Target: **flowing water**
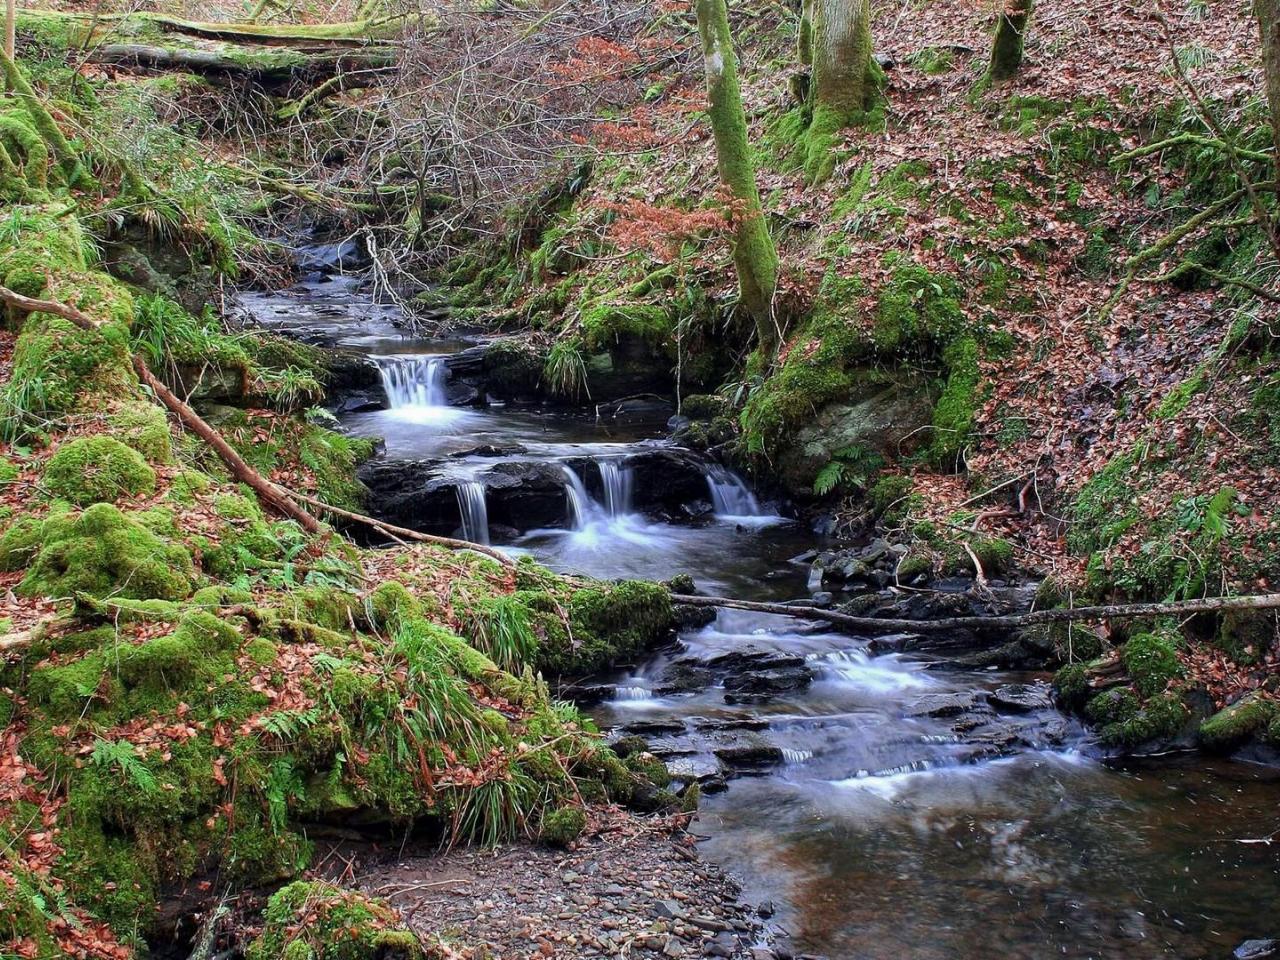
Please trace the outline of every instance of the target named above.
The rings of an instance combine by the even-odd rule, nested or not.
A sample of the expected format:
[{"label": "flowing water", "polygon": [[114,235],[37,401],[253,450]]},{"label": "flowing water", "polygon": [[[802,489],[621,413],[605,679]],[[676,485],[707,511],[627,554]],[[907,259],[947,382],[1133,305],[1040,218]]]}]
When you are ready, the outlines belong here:
[{"label": "flowing water", "polygon": [[[1280,781],[1275,770],[1196,757],[1116,768],[1089,758],[1084,729],[1046,704],[992,709],[1012,683],[1038,690],[1039,677],[948,669],[926,658],[878,652],[869,640],[822,631],[788,617],[722,610],[711,624],[683,631],[676,646],[603,680],[609,695],[592,711],[603,728],[643,731],[678,773],[726,788],[705,795],[695,830],[706,837],[701,850],[742,878],[748,899],[774,903],[777,923],[799,949],[836,958],[1224,958],[1246,937],[1280,936],[1280,843],[1259,842],[1280,830]],[[300,309],[331,320],[345,342],[378,357],[389,408],[344,417],[347,430],[387,438],[387,457],[447,459],[460,475],[491,461],[466,452],[480,443],[519,450],[508,458],[552,463],[563,475],[566,508],[562,526],[526,532],[507,548],[532,553],[553,568],[606,578],[693,575],[706,592],[773,601],[806,596],[807,567],[788,560],[816,543],[814,535],[770,513],[738,476],[715,464],[706,467],[706,509],[698,523],[671,523],[636,512],[637,479],[627,460],[662,434],[661,423],[620,423],[534,409],[457,409],[447,405],[448,353],[460,346],[401,339],[383,310],[356,310],[349,286],[258,298],[248,305],[255,316],[286,330]],[[769,698],[737,697],[723,674],[684,691],[668,681],[682,663],[718,664],[743,655],[804,666],[813,683]],[[470,539],[488,541],[485,487],[464,478],[455,485],[461,530]]]}]

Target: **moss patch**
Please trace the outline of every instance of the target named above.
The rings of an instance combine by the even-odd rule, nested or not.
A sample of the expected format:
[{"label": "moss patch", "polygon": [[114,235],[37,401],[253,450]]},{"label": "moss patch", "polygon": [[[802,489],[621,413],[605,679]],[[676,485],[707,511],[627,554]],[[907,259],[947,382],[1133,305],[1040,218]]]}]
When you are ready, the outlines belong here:
[{"label": "moss patch", "polygon": [[53,493],[82,507],[99,502],[114,502],[122,497],[151,493],[155,487],[155,472],[138,452],[112,437],[97,436],[76,439],[61,445],[45,467],[44,481]]}]

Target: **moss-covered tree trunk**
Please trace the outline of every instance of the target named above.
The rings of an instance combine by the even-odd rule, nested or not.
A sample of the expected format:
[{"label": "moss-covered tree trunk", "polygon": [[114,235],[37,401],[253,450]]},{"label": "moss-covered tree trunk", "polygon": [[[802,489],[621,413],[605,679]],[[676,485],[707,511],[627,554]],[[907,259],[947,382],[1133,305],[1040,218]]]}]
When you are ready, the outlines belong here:
[{"label": "moss-covered tree trunk", "polygon": [[858,122],[873,99],[877,87],[878,69],[872,58],[869,0],[808,0],[812,77],[810,87],[811,117],[804,144],[806,177],[811,182],[819,182],[829,176],[834,163],[833,151],[839,131]]},{"label": "moss-covered tree trunk", "polygon": [[778,265],[778,257],[762,212],[746,119],[743,107],[725,0],[696,0],[696,11],[704,58],[709,106],[708,111],[716,147],[720,177],[734,199],[735,234],[733,240],[733,254],[739,281],[741,302],[754,319],[762,352],[770,354],[778,342],[778,328],[773,311]]},{"label": "moss-covered tree trunk", "polygon": [[1266,91],[1273,131],[1273,141],[1275,148],[1274,160],[1277,171],[1280,171],[1280,0],[1255,0],[1255,12],[1259,22]]},{"label": "moss-covered tree trunk", "polygon": [[998,82],[1012,77],[1020,66],[1023,58],[1024,36],[1031,13],[1033,0],[1006,0],[1006,4],[998,19],[993,43],[988,75],[991,80]]},{"label": "moss-covered tree trunk", "polygon": [[4,52],[8,59],[13,60],[16,55],[16,0],[6,0],[5,27]]}]

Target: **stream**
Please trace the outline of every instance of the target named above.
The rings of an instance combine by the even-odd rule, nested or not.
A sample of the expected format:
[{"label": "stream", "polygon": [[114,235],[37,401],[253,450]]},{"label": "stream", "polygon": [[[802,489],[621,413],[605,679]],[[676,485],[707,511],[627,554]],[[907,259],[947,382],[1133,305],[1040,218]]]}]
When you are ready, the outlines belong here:
[{"label": "stream", "polygon": [[[747,901],[760,905],[797,951],[839,958],[1227,957],[1248,938],[1280,936],[1280,844],[1256,843],[1280,830],[1280,773],[1271,769],[1192,756],[1118,765],[1093,760],[1085,729],[1052,707],[1045,676],[961,669],[934,655],[896,652],[892,643],[837,634],[782,616],[722,611],[710,622],[686,626],[675,645],[570,692],[608,732],[642,735],[681,779],[701,781],[700,850],[741,879]],[[817,535],[756,498],[736,475],[666,441],[668,409],[639,402],[596,415],[522,404],[483,404],[463,382],[476,354],[474,339],[429,340],[405,337],[398,309],[372,304],[352,279],[310,278],[285,292],[242,295],[241,306],[254,324],[370,356],[382,389],[337,409],[344,430],[385,439],[385,453],[362,474],[389,520],[531,554],[553,569],[604,578],[693,576],[704,592],[750,599],[807,599],[809,564],[792,560],[818,544]]]}]

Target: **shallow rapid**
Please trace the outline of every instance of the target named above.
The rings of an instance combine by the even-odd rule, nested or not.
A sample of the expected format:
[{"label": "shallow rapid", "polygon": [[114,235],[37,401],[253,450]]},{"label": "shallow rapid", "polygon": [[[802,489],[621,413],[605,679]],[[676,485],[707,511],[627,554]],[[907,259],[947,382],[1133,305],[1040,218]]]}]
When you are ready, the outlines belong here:
[{"label": "shallow rapid", "polygon": [[[683,630],[676,645],[564,694],[584,696],[602,729],[643,735],[681,778],[702,780],[701,849],[742,878],[749,900],[773,904],[773,922],[800,951],[845,958],[1225,957],[1246,938],[1275,935],[1280,897],[1280,845],[1257,842],[1276,833],[1279,782],[1274,770],[1189,757],[1118,768],[1088,758],[1086,731],[1051,705],[1044,677],[953,669],[924,657],[884,651],[868,639],[825,632],[794,618],[723,610],[712,622]],[[645,498],[636,458],[664,445],[662,419],[623,421],[529,407],[451,407],[449,358],[468,344],[405,338],[394,310],[374,307],[344,281],[255,298],[245,306],[262,325],[361,350],[375,359],[389,405],[341,415],[346,430],[385,438],[387,460],[411,460],[443,475],[456,533],[534,556],[555,569],[605,578],[694,576],[701,590],[748,599],[806,598],[807,567],[789,560],[815,544],[815,535],[771,512],[733,473],[711,463],[683,518],[635,506]],[[490,472],[498,461],[546,466],[545,482],[562,485],[562,506],[549,522],[516,528],[509,513],[496,523]]]}]

